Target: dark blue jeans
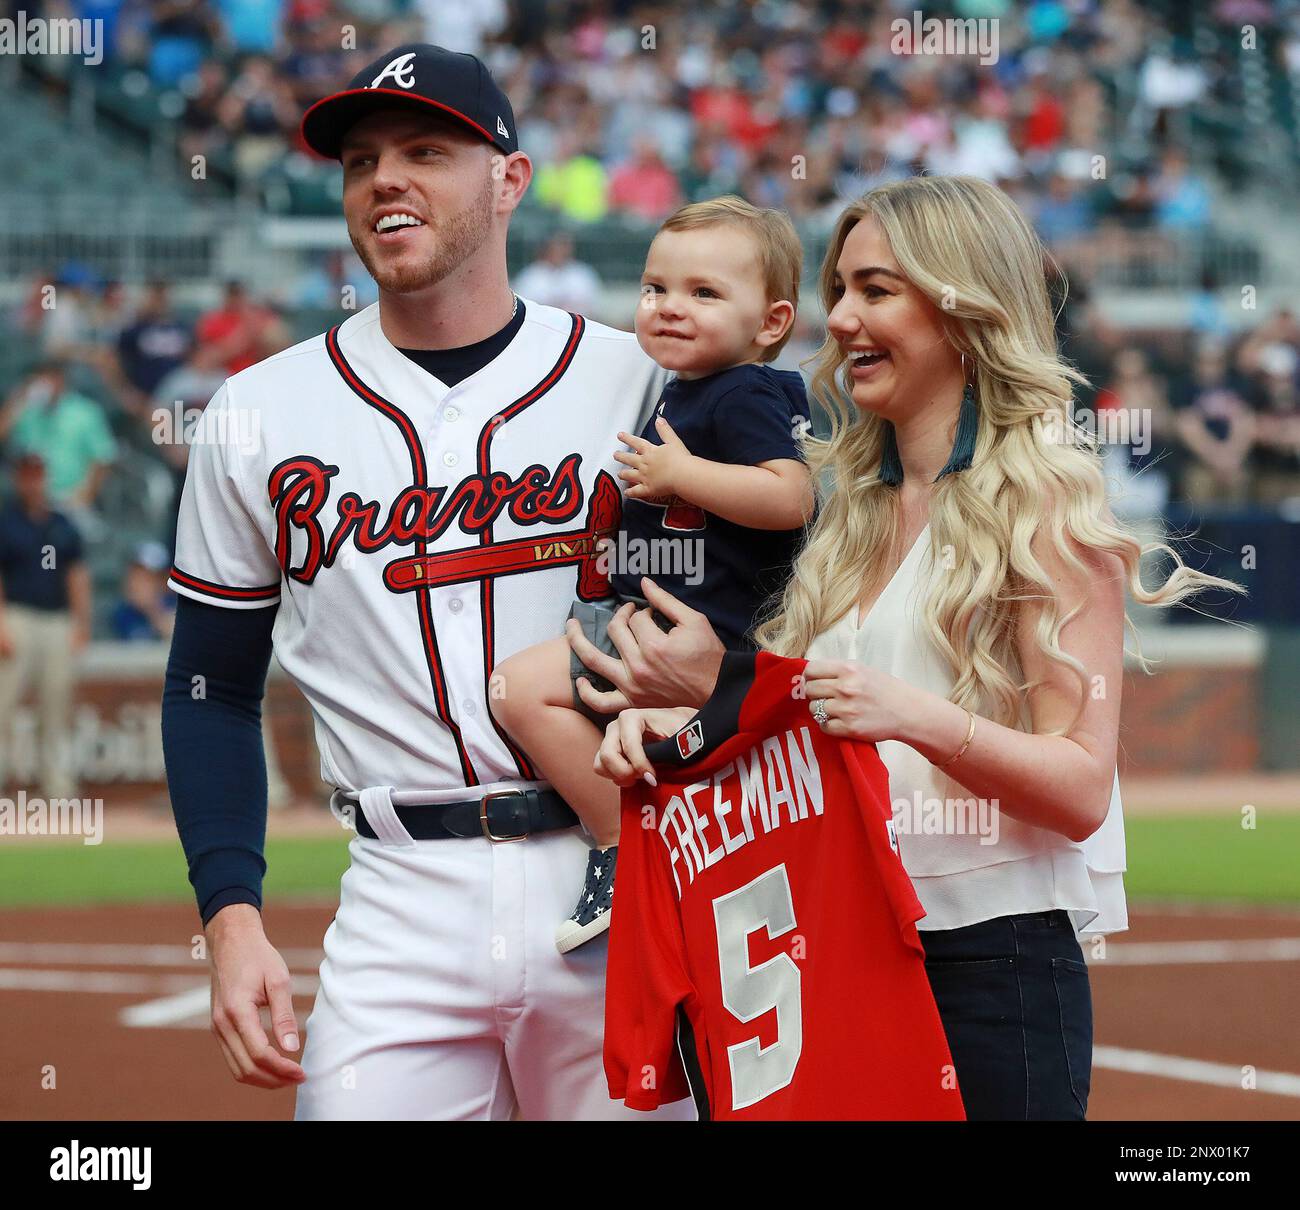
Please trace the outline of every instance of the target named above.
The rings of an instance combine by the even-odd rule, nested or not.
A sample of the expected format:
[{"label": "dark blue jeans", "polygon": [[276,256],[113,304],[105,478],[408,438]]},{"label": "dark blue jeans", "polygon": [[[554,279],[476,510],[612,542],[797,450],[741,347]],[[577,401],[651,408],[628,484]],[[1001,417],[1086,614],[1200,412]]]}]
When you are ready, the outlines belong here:
[{"label": "dark blue jeans", "polygon": [[968,1120],[1084,1120],[1089,1096],[1092,1055],[1092,1008],[1088,972],[1066,912],[1056,911],[1001,917],[958,929],[919,932],[926,952],[926,969],[948,1041]]}]

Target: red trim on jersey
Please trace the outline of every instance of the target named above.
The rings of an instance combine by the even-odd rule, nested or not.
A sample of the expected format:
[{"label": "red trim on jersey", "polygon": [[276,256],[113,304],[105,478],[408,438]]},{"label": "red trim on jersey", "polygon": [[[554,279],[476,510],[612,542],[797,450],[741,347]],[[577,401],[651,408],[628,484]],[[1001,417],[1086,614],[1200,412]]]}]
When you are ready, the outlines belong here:
[{"label": "red trim on jersey", "polygon": [[[415,590],[423,644],[438,716],[447,727],[454,741],[466,786],[479,785],[479,779],[473,767],[459,727],[452,715],[432,617],[430,595],[428,588]],[[406,443],[410,454],[415,486],[428,487],[427,474],[423,450],[411,421],[397,406],[380,396],[359,379],[342,353],[338,343],[339,324],[326,333],[326,348],[333,364],[349,387],[365,402],[388,417],[396,424]],[[427,540],[415,539],[414,548],[416,555],[426,555]]]},{"label": "red trim on jersey", "polygon": [[[558,360],[544,379],[489,420],[480,433],[478,448],[478,474],[486,476],[490,471],[489,459],[492,438],[497,430],[548,392],[560,379],[572,361],[585,329],[585,321],[582,316],[570,313],[571,331]],[[483,641],[485,691],[490,702],[492,672],[495,664],[494,607],[494,577],[485,577],[481,582],[480,588]],[[527,780],[538,780],[538,776],[530,760],[489,712],[493,727],[513,757],[520,775]],[[490,524],[479,535],[480,546],[493,544]]]},{"label": "red trim on jersey", "polygon": [[246,601],[272,600],[280,595],[281,587],[279,582],[271,585],[251,588],[242,588],[217,584],[182,571],[174,565],[169,574],[171,579],[185,586],[222,599]]}]

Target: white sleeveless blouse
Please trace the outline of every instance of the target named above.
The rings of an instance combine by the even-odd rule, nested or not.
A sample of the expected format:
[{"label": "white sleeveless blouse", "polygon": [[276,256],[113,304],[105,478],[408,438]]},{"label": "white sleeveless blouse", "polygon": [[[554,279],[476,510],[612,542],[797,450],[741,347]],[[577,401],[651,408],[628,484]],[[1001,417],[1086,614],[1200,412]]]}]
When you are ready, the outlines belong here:
[{"label": "white sleeveless blouse", "polygon": [[[1015,819],[980,802],[911,747],[899,741],[882,741],[877,748],[887,770],[901,856],[927,914],[917,925],[922,930],[951,929],[1006,915],[1061,909],[1068,911],[1077,934],[1104,934],[1127,929],[1127,912],[1122,877],[1126,864],[1121,801],[1116,772],[1108,814],[1101,828],[1082,843]],[[947,666],[924,632],[922,610],[934,563],[928,524],[860,627],[856,626],[857,605],[809,645],[808,658],[852,660],[947,698],[954,683]]]}]

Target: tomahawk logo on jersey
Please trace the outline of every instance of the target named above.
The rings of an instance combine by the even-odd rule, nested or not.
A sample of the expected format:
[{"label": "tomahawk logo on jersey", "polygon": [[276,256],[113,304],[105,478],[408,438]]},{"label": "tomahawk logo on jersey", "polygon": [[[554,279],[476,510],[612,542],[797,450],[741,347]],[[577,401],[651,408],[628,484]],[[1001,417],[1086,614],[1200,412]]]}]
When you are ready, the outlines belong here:
[{"label": "tomahawk logo on jersey", "polygon": [[612,1097],[644,1110],[694,1094],[703,1119],[963,1119],[964,1113],[914,922],[924,914],[891,840],[887,776],[873,745],[828,738],[817,728],[799,691],[805,661],[751,653],[727,653],[714,695],[695,719],[675,735],[646,749],[658,772],[657,788],[641,784],[623,792],[619,868],[607,971],[605,1065]]}]

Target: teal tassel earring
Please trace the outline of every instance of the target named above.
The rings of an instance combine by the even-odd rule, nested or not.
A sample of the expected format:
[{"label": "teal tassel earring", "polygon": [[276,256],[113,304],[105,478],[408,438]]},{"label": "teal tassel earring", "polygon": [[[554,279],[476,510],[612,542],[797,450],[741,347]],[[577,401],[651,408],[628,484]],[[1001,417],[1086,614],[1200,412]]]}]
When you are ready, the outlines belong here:
[{"label": "teal tassel earring", "polygon": [[[972,463],[978,429],[978,414],[973,385],[967,383],[963,393],[953,447],[948,461],[935,480],[936,483],[946,475],[968,469]],[[897,454],[895,445],[895,458]]]},{"label": "teal tassel earring", "polygon": [[879,477],[881,482],[887,486],[898,487],[903,481],[903,471],[899,455],[895,431],[892,422],[885,421],[886,435],[883,450]]},{"label": "teal tassel earring", "polygon": [[[947,462],[934,481],[936,483],[946,475],[968,469],[972,464],[978,432],[978,411],[973,384],[968,381],[965,385],[960,405],[953,447]],[[902,484],[904,476],[898,449],[895,428],[892,422],[885,421],[886,431],[879,474],[880,482],[888,487],[896,487]],[[966,355],[961,353],[962,369],[966,372]]]}]

